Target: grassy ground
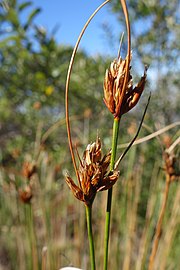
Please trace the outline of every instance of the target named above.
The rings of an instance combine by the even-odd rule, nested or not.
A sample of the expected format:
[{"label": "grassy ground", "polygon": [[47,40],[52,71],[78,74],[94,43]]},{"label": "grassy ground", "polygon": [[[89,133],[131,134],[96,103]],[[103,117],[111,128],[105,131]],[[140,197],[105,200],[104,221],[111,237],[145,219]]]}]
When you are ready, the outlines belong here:
[{"label": "grassy ground", "polygon": [[[54,270],[64,266],[71,265],[90,270],[88,245],[84,205],[75,199],[66,185],[62,175],[62,168],[58,167],[49,153],[41,149],[36,170],[29,178],[27,172],[29,166],[21,164],[23,169],[14,169],[0,168],[0,188],[1,192],[0,201],[0,224],[1,230],[0,239],[1,243],[0,252],[0,269],[5,270],[28,270],[45,269]],[[137,270],[147,269],[157,222],[164,196],[166,181],[165,172],[161,168],[163,164],[161,159],[148,160],[147,152],[152,151],[147,144],[143,146],[133,146],[120,170],[120,177],[114,188],[109,261],[109,269]],[[154,269],[178,269],[178,258],[180,242],[178,231],[179,225],[179,216],[180,188],[177,180],[170,183],[169,194],[158,247],[155,258]],[[104,224],[106,201],[106,191],[97,194],[93,207],[93,227],[95,242],[97,269],[102,269],[103,258]],[[24,203],[20,197],[19,189],[23,190],[27,186],[31,185],[32,197],[29,203]],[[31,161],[31,154],[27,157]]]}]

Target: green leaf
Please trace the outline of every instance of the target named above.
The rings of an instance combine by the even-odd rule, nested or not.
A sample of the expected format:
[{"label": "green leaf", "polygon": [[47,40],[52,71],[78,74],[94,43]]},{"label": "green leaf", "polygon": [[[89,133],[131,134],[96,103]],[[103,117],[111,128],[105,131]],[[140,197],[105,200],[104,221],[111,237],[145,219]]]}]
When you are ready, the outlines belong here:
[{"label": "green leaf", "polygon": [[38,8],[34,10],[30,13],[30,14],[28,18],[27,22],[24,26],[24,30],[27,30],[28,28],[31,24],[36,15],[37,15],[42,11],[40,10],[42,9]]},{"label": "green leaf", "polygon": [[27,7],[31,6],[32,4],[32,2],[30,1],[26,2],[25,2],[21,4],[18,6],[18,10],[21,11],[25,9]]},{"label": "green leaf", "polygon": [[18,27],[19,25],[19,21],[18,16],[15,10],[11,8],[10,10],[9,8],[9,11],[7,15],[7,19],[11,22],[14,27]]},{"label": "green leaf", "polygon": [[6,46],[12,41],[18,42],[20,39],[18,36],[13,35],[8,37],[7,37],[3,39],[0,43],[0,49],[5,47]]}]

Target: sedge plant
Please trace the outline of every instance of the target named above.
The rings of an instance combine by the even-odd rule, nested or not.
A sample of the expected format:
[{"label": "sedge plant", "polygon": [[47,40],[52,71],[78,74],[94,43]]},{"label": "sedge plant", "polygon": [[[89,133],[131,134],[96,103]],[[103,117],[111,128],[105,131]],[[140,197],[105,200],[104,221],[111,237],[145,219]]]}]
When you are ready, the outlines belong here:
[{"label": "sedge plant", "polygon": [[173,153],[174,148],[178,145],[180,141],[180,136],[169,148],[165,150],[163,155],[165,166],[166,177],[165,186],[163,197],[163,199],[157,222],[154,236],[153,241],[151,252],[149,260],[148,270],[153,270],[156,256],[159,244],[160,238],[161,238],[163,221],[166,209],[169,193],[171,183],[172,183],[177,180],[180,176],[180,172],[178,166],[177,156]]},{"label": "sedge plant", "polygon": [[[109,0],[107,0],[99,6],[86,23],[80,34],[73,51],[68,70],[66,84],[66,96],[65,100],[66,114],[66,122],[69,146],[70,151],[75,172],[78,184],[74,181],[68,173],[66,176],[66,181],[74,196],[85,204],[87,225],[89,241],[90,253],[91,269],[96,270],[95,257],[95,253],[92,228],[92,208],[93,202],[96,196],[97,192],[101,191],[108,190],[107,201],[107,205],[105,225],[104,260],[104,270],[107,270],[108,266],[108,250],[110,230],[111,207],[112,199],[112,188],[119,176],[119,173],[117,169],[118,165],[133,143],[138,134],[148,106],[149,99],[139,128],[137,134],[124,153],[116,163],[116,156],[120,122],[122,115],[131,110],[137,103],[144,89],[146,78],[146,74],[147,68],[145,68],[144,74],[138,84],[134,88],[131,73],[130,75],[131,48],[131,35],[128,11],[125,0],[120,1],[122,6],[127,28],[128,43],[127,50],[127,55],[124,60],[121,58],[119,50],[118,57],[110,64],[110,68],[106,70],[104,81],[104,102],[108,109],[113,115],[113,124],[112,149],[102,157],[101,141],[98,135],[95,142],[87,145],[81,159],[77,147],[73,146],[69,116],[69,86],[72,69],[76,53],[80,42],[83,35],[91,20],[96,14]],[[79,164],[77,166],[77,159]]]},{"label": "sedge plant", "polygon": [[[107,107],[114,117],[113,127],[112,146],[112,153],[111,157],[110,170],[113,171],[114,169],[115,163],[120,122],[122,115],[126,113],[132,109],[137,103],[144,89],[145,84],[146,80],[146,68],[143,76],[138,84],[133,88],[133,84],[132,77],[130,73],[131,49],[131,34],[129,18],[127,6],[125,0],[121,0],[121,3],[126,23],[128,40],[127,43],[127,55],[125,59],[121,58],[120,53],[117,58],[111,63],[110,68],[106,71],[104,83],[104,101]],[[111,209],[112,199],[112,188],[108,190],[107,203],[106,215],[105,234],[105,242],[104,265],[104,270],[107,270],[108,266],[108,251],[110,228]]]},{"label": "sedge plant", "polygon": [[73,145],[71,136],[71,132],[69,116],[69,106],[68,102],[69,98],[69,85],[72,68],[75,56],[81,39],[87,27],[92,19],[95,15],[109,0],[107,0],[101,5],[100,5],[88,20],[80,34],[73,51],[69,66],[66,83],[66,96],[65,100],[66,114],[66,121],[69,147],[71,155],[74,168],[78,182],[79,186],[78,187],[68,174],[66,177],[66,181],[76,198],[84,202],[85,203],[87,224],[89,241],[90,253],[91,269],[96,270],[94,245],[92,229],[92,204],[97,192],[98,191],[110,188],[116,181],[118,177],[118,172],[114,172],[113,174],[107,174],[107,169],[109,165],[111,153],[109,153],[101,159],[101,143],[99,138],[97,138],[96,142],[88,145],[84,153],[82,161],[80,158],[77,149],[76,150],[77,155],[80,164],[79,169],[77,167]]}]

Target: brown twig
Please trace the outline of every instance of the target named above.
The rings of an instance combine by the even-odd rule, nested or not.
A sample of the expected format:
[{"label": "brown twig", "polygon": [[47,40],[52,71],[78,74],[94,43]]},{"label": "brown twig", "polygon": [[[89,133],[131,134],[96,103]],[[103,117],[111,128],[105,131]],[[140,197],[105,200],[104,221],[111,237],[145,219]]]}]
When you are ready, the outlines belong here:
[{"label": "brown twig", "polygon": [[171,183],[170,179],[170,175],[168,173],[166,176],[166,184],[165,188],[163,201],[161,209],[158,220],[156,227],[156,232],[155,232],[153,244],[150,257],[149,262],[148,270],[152,270],[154,265],[155,257],[157,252],[159,241],[161,236],[162,228],[162,224],[166,208],[168,198],[170,183]]},{"label": "brown twig", "polygon": [[[141,144],[142,143],[152,139],[158,136],[163,133],[164,133],[169,130],[179,125],[180,125],[180,122],[176,122],[174,123],[173,123],[159,130],[148,135],[144,137],[134,141],[133,145]],[[120,148],[124,148],[128,147],[129,143],[126,143],[118,145],[119,150]]]},{"label": "brown twig", "polygon": [[[156,255],[159,243],[160,237],[161,237],[162,225],[163,220],[166,208],[168,197],[170,185],[179,175],[179,173],[180,172],[176,171],[176,160],[171,152],[173,152],[172,151],[178,143],[179,139],[179,137],[164,153],[165,166],[166,174],[166,184],[164,194],[163,202],[161,208],[161,209],[156,227],[152,248],[150,257],[149,262],[148,270],[152,270],[154,265]],[[170,148],[170,153],[168,153],[168,151]]]},{"label": "brown twig", "polygon": [[173,150],[180,142],[180,135],[174,142],[166,151],[169,155]]}]

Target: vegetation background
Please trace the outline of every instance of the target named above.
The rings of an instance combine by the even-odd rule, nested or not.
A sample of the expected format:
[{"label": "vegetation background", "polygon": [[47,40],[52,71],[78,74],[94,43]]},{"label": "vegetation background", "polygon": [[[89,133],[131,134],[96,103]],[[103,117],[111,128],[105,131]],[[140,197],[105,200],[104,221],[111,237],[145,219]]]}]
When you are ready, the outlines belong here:
[{"label": "vegetation background", "polygon": [[[38,8],[32,9],[31,5],[34,1],[0,1],[0,244],[0,270],[18,270],[55,269],[68,265],[78,266],[84,269],[89,269],[88,245],[84,209],[83,205],[73,197],[64,180],[64,174],[67,169],[73,176],[72,165],[68,148],[65,123],[64,100],[64,93],[67,70],[73,48],[57,42],[54,35],[49,33],[34,22],[35,17],[42,11]],[[111,269],[147,269],[148,261],[155,229],[162,201],[165,185],[165,177],[163,153],[179,136],[179,125],[180,97],[179,86],[180,62],[179,4],[177,0],[166,1],[132,0],[128,2],[133,38],[132,43],[133,51],[132,72],[136,80],[144,64],[150,65],[149,74],[145,92],[137,108],[122,118],[118,155],[123,152],[123,144],[131,140],[136,132],[149,92],[153,93],[140,136],[143,137],[175,122],[175,126],[158,137],[133,147],[123,161],[120,168],[120,178],[114,189],[112,224],[109,263]],[[103,142],[104,153],[111,147],[112,119],[103,102],[103,82],[105,71],[112,59],[103,55],[93,57],[80,50],[76,56],[70,87],[70,111],[72,122],[73,138],[81,154],[87,144],[95,140],[97,131]],[[178,270],[180,247],[180,211],[179,207],[180,191],[178,180],[171,183],[168,200],[158,252],[156,258],[154,269]],[[97,195],[94,205],[93,226],[98,269],[102,269],[104,218],[106,203],[106,192]],[[115,0],[109,3],[110,10],[118,19],[123,30],[124,24],[119,1]],[[24,203],[20,197],[22,191],[29,185],[31,181],[33,195],[30,204]],[[110,25],[102,25],[107,37],[107,42],[111,43],[113,32]],[[29,13],[25,22],[21,22],[21,15],[27,9]],[[121,53],[126,54],[125,41]],[[174,153],[178,156],[179,150],[177,146]],[[35,166],[36,170],[29,174]],[[144,24],[143,29],[138,26]]]}]

